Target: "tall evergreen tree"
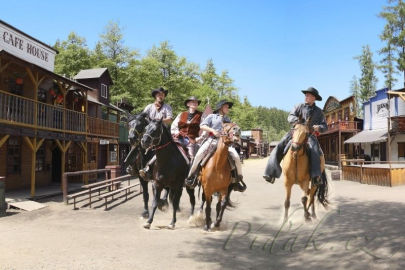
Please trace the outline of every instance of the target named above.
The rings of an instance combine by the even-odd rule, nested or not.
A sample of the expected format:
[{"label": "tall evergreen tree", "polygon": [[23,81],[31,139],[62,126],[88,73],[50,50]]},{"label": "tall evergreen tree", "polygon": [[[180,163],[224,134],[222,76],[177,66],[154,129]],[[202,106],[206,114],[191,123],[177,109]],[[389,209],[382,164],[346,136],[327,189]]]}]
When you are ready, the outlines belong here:
[{"label": "tall evergreen tree", "polygon": [[355,114],[357,117],[361,117],[362,113],[362,105],[360,97],[360,87],[359,82],[356,76],[353,76],[352,80],[350,84],[350,89],[352,94],[355,98],[356,106],[355,105],[356,109]]},{"label": "tall evergreen tree", "polygon": [[373,55],[368,45],[363,46],[362,53],[360,56],[355,57],[359,62],[361,70],[361,76],[359,81],[360,89],[359,97],[361,102],[365,102],[366,101],[375,94],[377,79],[375,75],[375,68],[376,66],[372,59]]},{"label": "tall evergreen tree", "polygon": [[[387,23],[384,29],[383,33],[380,38],[388,44],[383,49],[384,53],[389,60],[384,61],[387,65],[388,61],[393,61],[389,58],[394,57],[392,53],[394,48],[398,53],[398,57],[396,57],[397,66],[398,70],[403,73],[404,83],[405,87],[405,3],[401,0],[389,0],[390,6],[385,6],[379,16],[385,19]],[[388,66],[388,71],[386,67],[387,75],[390,71]],[[391,80],[386,77],[387,80]],[[388,75],[391,76],[392,74]]]}]

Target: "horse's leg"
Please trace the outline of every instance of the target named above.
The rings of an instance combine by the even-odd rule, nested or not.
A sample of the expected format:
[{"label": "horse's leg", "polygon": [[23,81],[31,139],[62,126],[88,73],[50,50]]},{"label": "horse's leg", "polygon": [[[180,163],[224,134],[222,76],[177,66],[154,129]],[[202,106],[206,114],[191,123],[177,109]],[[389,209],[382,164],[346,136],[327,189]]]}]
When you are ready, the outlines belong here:
[{"label": "horse's leg", "polygon": [[[284,217],[284,221],[282,222],[286,222],[288,219],[288,213],[290,205],[290,201],[292,185],[286,183],[285,187],[286,189],[286,197],[284,205],[285,209]],[[287,180],[286,181],[287,183]]]},{"label": "horse's leg", "polygon": [[172,204],[173,212],[172,220],[169,226],[170,229],[174,229],[175,227],[176,220],[176,216],[177,210],[179,207],[180,198],[182,194],[182,187],[178,190],[172,190],[172,192],[174,192]]},{"label": "horse's leg", "polygon": [[204,228],[205,231],[209,231],[210,230],[211,222],[211,209],[212,195],[210,198],[206,198],[206,210],[205,208],[206,216],[206,224]]},{"label": "horse's leg", "polygon": [[191,188],[186,187],[186,190],[189,196],[191,206],[191,210],[190,215],[191,217],[194,213],[195,203],[195,198],[194,189],[189,189]]},{"label": "horse's leg", "polygon": [[316,218],[315,207],[315,202],[314,204],[315,198],[315,194],[318,187],[314,185],[314,187],[313,185],[309,191],[308,198],[309,196],[309,202],[307,208],[311,207],[312,217],[312,218]]},{"label": "horse's leg", "polygon": [[163,197],[161,203],[161,208],[167,207],[169,206],[168,199],[169,189],[170,188],[166,187],[164,189]]},{"label": "horse's leg", "polygon": [[221,212],[217,213],[217,217],[216,221],[214,225],[215,227],[219,227],[223,217],[224,211],[228,203],[228,199],[229,199],[226,193],[223,193],[221,196],[221,200],[217,203],[219,204],[220,202],[220,211]]},{"label": "horse's leg", "polygon": [[161,187],[156,187],[155,183],[154,185],[153,183],[153,193],[154,195],[152,207],[152,212],[148,220],[144,225],[144,228],[149,229],[153,221],[154,215],[156,211],[158,205],[158,201],[160,198],[161,193],[162,189]]},{"label": "horse's leg", "polygon": [[218,219],[221,209],[221,203],[223,200],[221,199],[222,195],[218,198],[218,201],[216,205],[216,220]]},{"label": "horse's leg", "polygon": [[205,195],[203,190],[202,197],[202,202],[200,206],[200,212],[203,212],[203,208],[206,201]]},{"label": "horse's leg", "polygon": [[310,214],[308,210],[308,198],[306,193],[305,191],[305,195],[304,195],[301,200],[304,208],[304,216],[306,220],[306,221],[310,221],[311,219]]},{"label": "horse's leg", "polygon": [[144,218],[149,218],[149,212],[148,205],[149,197],[148,186],[148,182],[144,180],[142,179],[144,178],[139,177],[140,183],[142,187],[143,194],[144,210],[141,215]]}]

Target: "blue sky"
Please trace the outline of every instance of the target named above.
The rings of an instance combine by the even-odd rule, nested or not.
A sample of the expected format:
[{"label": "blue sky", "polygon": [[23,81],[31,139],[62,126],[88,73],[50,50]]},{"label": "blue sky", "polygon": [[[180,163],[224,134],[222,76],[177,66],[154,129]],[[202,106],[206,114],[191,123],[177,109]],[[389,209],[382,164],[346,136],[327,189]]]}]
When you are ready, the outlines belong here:
[{"label": "blue sky", "polygon": [[[350,85],[353,75],[360,76],[359,63],[352,57],[361,54],[362,46],[368,44],[373,52],[375,62],[380,59],[377,52],[383,45],[378,38],[385,24],[377,15],[388,1],[358,0],[343,0],[333,1],[325,0],[233,1],[229,0],[181,1],[75,1],[28,1],[20,0],[3,2],[0,12],[0,18],[10,24],[48,44],[54,44],[57,39],[65,40],[71,30],[86,38],[89,47],[93,48],[108,21],[118,21],[124,32],[125,45],[137,50],[143,55],[154,45],[166,40],[170,42],[176,53],[204,67],[208,59],[212,58],[218,71],[227,70],[233,79],[241,97],[246,96],[253,105],[259,105],[290,110],[294,104],[304,101],[300,90],[312,85],[320,91],[324,101],[331,95],[341,99],[350,96]],[[381,73],[377,73],[379,80],[377,87],[382,89],[384,79]],[[397,84],[398,89],[404,81],[400,80]]]}]

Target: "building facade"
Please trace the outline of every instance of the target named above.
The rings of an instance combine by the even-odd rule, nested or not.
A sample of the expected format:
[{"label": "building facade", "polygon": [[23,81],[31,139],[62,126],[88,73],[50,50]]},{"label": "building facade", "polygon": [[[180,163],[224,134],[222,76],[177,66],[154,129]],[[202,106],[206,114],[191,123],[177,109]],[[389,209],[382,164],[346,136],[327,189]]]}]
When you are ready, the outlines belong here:
[{"label": "building facade", "polygon": [[347,158],[354,158],[357,154],[357,148],[353,145],[345,145],[343,142],[351,137],[361,130],[362,121],[356,117],[356,104],[354,95],[340,101],[336,97],[330,96],[325,103],[323,110],[328,127],[328,130],[320,135],[318,139],[324,152],[326,163],[337,165],[342,157]]}]

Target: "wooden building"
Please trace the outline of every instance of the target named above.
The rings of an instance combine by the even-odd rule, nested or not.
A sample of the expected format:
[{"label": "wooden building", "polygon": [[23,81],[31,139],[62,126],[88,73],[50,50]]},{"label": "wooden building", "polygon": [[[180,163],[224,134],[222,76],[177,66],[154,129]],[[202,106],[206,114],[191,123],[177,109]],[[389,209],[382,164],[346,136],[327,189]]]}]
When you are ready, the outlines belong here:
[{"label": "wooden building", "polygon": [[396,91],[390,91],[386,88],[377,91],[375,96],[363,104],[364,120],[364,127],[362,131],[344,142],[345,144],[352,145],[356,145],[362,149],[364,154],[360,159],[345,161],[342,167],[343,178],[363,183],[380,185],[385,186],[393,186],[405,184],[405,89],[401,89]]},{"label": "wooden building", "polygon": [[[54,59],[57,52],[51,47],[13,27],[0,20],[0,176],[6,176],[6,190],[30,187],[31,195],[34,196],[36,186],[47,185],[54,181],[60,181],[61,177],[65,170],[73,170],[86,167],[86,154],[87,150],[86,139],[88,128],[86,116],[87,110],[87,94],[94,89],[80,83],[53,73]],[[76,157],[66,159],[67,155]]]},{"label": "wooden building", "polygon": [[[112,81],[107,69],[98,69],[82,71],[72,80],[53,73],[55,55],[58,53],[51,47],[0,20],[0,176],[6,176],[6,190],[30,188],[31,196],[35,196],[36,187],[56,183],[60,184],[64,172],[90,169],[103,168],[107,165],[119,165],[119,125],[121,109],[111,104],[109,91]],[[127,131],[127,127],[123,124],[123,128]]]},{"label": "wooden building", "polygon": [[352,96],[340,101],[336,97],[330,96],[325,103],[323,110],[328,127],[328,130],[320,135],[318,139],[324,152],[326,163],[338,165],[343,154],[345,158],[354,158],[357,154],[356,146],[344,144],[344,141],[356,134],[361,128],[362,121],[356,117],[356,104],[354,96]]},{"label": "wooden building", "polygon": [[269,146],[268,142],[264,141],[263,138],[263,130],[259,128],[255,128],[247,131],[242,131],[241,135],[242,135],[245,150],[248,156],[253,155],[266,157],[269,153]]}]

